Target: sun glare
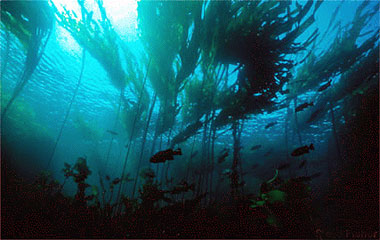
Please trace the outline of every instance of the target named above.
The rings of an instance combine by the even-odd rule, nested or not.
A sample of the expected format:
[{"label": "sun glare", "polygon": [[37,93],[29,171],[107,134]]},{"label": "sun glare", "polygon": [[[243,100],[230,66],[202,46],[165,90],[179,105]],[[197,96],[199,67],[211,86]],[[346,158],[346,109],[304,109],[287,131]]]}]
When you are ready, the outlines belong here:
[{"label": "sun glare", "polygon": [[[114,29],[118,33],[122,40],[128,41],[132,41],[136,40],[137,36],[137,0],[103,0],[103,5]],[[52,0],[58,9],[60,11],[64,11],[64,8],[70,11],[74,11],[79,21],[81,18],[81,10],[79,5],[76,0]],[[93,11],[93,19],[101,19],[100,13],[95,0],[85,0],[85,6],[89,12]],[[70,38],[67,34],[63,33],[62,40],[66,41],[63,45],[67,47],[68,44],[70,47],[69,51],[77,50],[76,44],[70,42]]]}]

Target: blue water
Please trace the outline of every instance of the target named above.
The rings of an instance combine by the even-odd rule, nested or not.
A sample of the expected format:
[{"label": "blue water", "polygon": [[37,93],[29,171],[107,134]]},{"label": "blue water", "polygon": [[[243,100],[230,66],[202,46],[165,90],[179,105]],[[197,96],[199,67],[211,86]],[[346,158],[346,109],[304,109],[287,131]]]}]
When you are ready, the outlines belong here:
[{"label": "blue water", "polygon": [[[90,183],[97,184],[99,171],[104,175],[120,176],[122,165],[126,154],[128,138],[120,121],[114,129],[120,92],[112,84],[102,66],[87,52],[81,86],[73,104],[68,120],[65,126],[49,169],[58,180],[64,180],[61,171],[64,162],[74,163],[79,156],[87,157],[89,166],[93,173],[89,179]],[[56,24],[55,29],[48,43],[44,54],[30,80],[18,98],[27,103],[33,110],[35,114],[35,120],[41,125],[45,127],[51,140],[55,142],[79,77],[82,59],[82,52],[81,48],[70,35],[60,26]],[[267,160],[269,165],[286,160],[286,156],[293,148],[303,144],[313,143],[318,151],[311,152],[308,157],[313,161],[319,161],[330,143],[332,127],[330,114],[326,114],[316,122],[305,125],[306,117],[299,116],[302,139],[302,143],[299,142],[294,121],[288,121],[288,150],[284,147],[285,132],[284,128],[287,115],[287,107],[272,112],[254,115],[245,121],[241,139],[243,148],[242,155],[249,159],[242,162],[247,166],[256,162],[265,165]],[[8,65],[6,71],[1,74],[1,91],[8,94],[12,92],[22,72],[25,59],[25,55],[16,37],[10,34],[10,54],[7,59]],[[303,42],[317,27],[320,33],[318,39],[317,54],[326,51],[336,36],[336,32],[329,33],[326,38],[320,39],[327,27],[333,12],[342,3],[339,1],[325,1],[315,15],[316,22],[297,41]],[[351,22],[361,1],[345,1],[342,5],[335,20],[342,21],[342,26]],[[39,154],[40,162],[32,163],[38,165],[33,171],[45,170],[48,157],[51,149],[40,149],[32,143],[33,149],[24,149],[26,154],[33,152]],[[84,134],[77,124],[78,117],[89,123],[100,133],[98,140],[84,139]],[[144,166],[149,166],[148,162],[154,130],[152,126],[157,117],[158,109],[157,103],[153,114],[144,157]],[[136,142],[128,161],[127,170],[132,176],[136,175],[135,169],[140,148],[140,141]],[[227,146],[232,149],[232,131],[227,131],[219,136],[215,143],[217,150]],[[141,43],[138,38],[125,39],[138,59],[143,51]],[[109,165],[105,170],[104,165],[111,137],[107,130],[111,129],[119,133],[113,140]],[[316,98],[315,88],[298,96],[298,104]],[[176,176],[180,175],[187,157],[183,156],[178,158],[173,162],[172,169],[178,169]],[[378,29],[379,17],[378,14],[370,20],[363,32],[369,29]],[[2,57],[2,63],[7,41],[5,33],[2,29],[0,38]],[[25,143],[20,135],[12,144],[16,147],[22,149]],[[159,138],[156,144],[156,151],[167,148],[167,133],[164,133],[162,147],[158,150]],[[190,138],[187,142],[180,144],[183,149],[190,150],[193,138]],[[263,148],[255,153],[249,151],[250,147],[261,143]],[[276,120],[278,124],[269,129],[263,129],[267,124]],[[262,156],[273,147],[275,153],[266,158]],[[268,170],[268,175],[263,174],[257,177],[264,179],[272,176],[272,170]],[[277,103],[286,101],[285,95],[278,94]],[[307,51],[303,55],[295,56],[288,56],[289,59],[298,60],[303,58]],[[203,134],[198,134],[196,146],[200,146]],[[229,76],[232,83],[237,76],[237,72]],[[294,111],[294,105],[291,101],[290,112]],[[338,103],[334,110],[339,112],[340,107]],[[223,167],[229,168],[231,159]],[[366,38],[362,38],[357,44],[361,44]],[[127,98],[133,97],[126,91]],[[222,133],[226,129],[221,129],[217,134]],[[317,168],[324,167],[322,162]],[[123,22],[114,22],[120,26]],[[147,86],[148,90],[152,93],[151,87]],[[146,66],[142,66],[145,74]],[[69,48],[66,44],[73,44]],[[8,133],[13,129],[7,129]],[[235,68],[231,67],[230,72]],[[182,121],[177,117],[178,122]],[[65,189],[70,192],[70,188]],[[188,156],[189,152],[184,153]]]}]

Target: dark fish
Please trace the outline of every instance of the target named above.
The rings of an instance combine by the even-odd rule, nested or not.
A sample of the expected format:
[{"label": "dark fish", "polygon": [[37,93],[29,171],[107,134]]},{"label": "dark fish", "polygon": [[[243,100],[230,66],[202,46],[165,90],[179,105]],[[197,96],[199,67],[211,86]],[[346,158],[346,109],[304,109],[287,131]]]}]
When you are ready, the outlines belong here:
[{"label": "dark fish", "polygon": [[290,92],[289,89],[287,89],[282,91],[280,90],[281,95],[282,94],[288,94]]},{"label": "dark fish", "polygon": [[225,159],[229,154],[229,152],[227,151],[223,153],[218,159],[218,163],[221,163],[225,161]]},{"label": "dark fish", "polygon": [[330,88],[331,84],[332,80],[329,80],[326,84],[322,85],[318,90],[318,92],[319,92],[326,90],[329,86]]},{"label": "dark fish", "polygon": [[310,106],[314,106],[313,102],[309,103],[304,103],[300,105],[295,108],[295,112],[297,112],[301,111],[306,108]]},{"label": "dark fish", "polygon": [[110,178],[107,174],[106,176],[106,180],[109,181],[110,179]]},{"label": "dark fish", "polygon": [[321,172],[319,172],[312,175],[308,176],[303,176],[295,178],[296,181],[311,181],[313,179],[318,177],[322,175]]},{"label": "dark fish", "polygon": [[118,135],[118,133],[114,131],[110,130],[107,130],[107,132],[113,135]]},{"label": "dark fish", "polygon": [[163,163],[167,161],[168,160],[174,160],[174,155],[182,155],[182,153],[180,148],[179,148],[176,150],[169,149],[162,151],[161,151],[157,153],[153,156],[150,158],[150,162],[155,163]]},{"label": "dark fish", "polygon": [[273,149],[271,149],[273,148],[269,149],[269,151],[264,154],[265,157],[270,155],[272,153]]},{"label": "dark fish", "polygon": [[311,146],[304,145],[306,146],[300,147],[294,150],[291,154],[291,156],[295,156],[294,157],[303,155],[304,154],[309,153],[309,150],[314,150],[314,145],[312,144],[309,145]]},{"label": "dark fish", "polygon": [[169,183],[171,184],[173,182],[174,178],[173,177],[169,179],[166,179],[166,184],[170,184]]},{"label": "dark fish", "polygon": [[256,163],[257,164],[253,164],[251,167],[251,169],[254,169],[258,167],[260,165]]},{"label": "dark fish", "polygon": [[308,123],[309,123],[315,120],[319,115],[322,110],[323,109],[318,109],[314,112],[313,112],[307,122]]},{"label": "dark fish", "polygon": [[122,180],[118,178],[115,178],[112,182],[112,184],[116,185],[117,184]]},{"label": "dark fish", "polygon": [[179,185],[180,186],[176,186],[169,192],[172,194],[179,194],[183,192],[188,192],[189,190],[194,191],[195,189],[195,185],[194,183],[190,185],[185,181],[184,182]]},{"label": "dark fish", "polygon": [[149,178],[155,178],[156,177],[154,172],[153,171],[149,171],[145,173],[145,176]]},{"label": "dark fish", "polygon": [[241,181],[238,185],[239,187],[243,187],[247,184],[246,183],[245,181]]},{"label": "dark fish", "polygon": [[252,146],[250,150],[254,151],[255,150],[259,149],[263,146],[261,145],[254,145],[256,146]]},{"label": "dark fish", "polygon": [[273,122],[272,122],[266,125],[265,128],[266,129],[267,129],[277,124],[277,121]]},{"label": "dark fish", "polygon": [[286,163],[282,164],[276,169],[281,170],[286,169],[290,167],[290,164],[289,163]]},{"label": "dark fish", "polygon": [[232,174],[232,170],[230,169],[224,169],[222,173],[222,175],[227,175],[228,176]]},{"label": "dark fish", "polygon": [[304,160],[299,164],[299,168],[300,168],[304,167],[307,162],[308,161]]},{"label": "dark fish", "polygon": [[198,151],[195,151],[191,156],[191,158],[195,157],[198,153]]}]

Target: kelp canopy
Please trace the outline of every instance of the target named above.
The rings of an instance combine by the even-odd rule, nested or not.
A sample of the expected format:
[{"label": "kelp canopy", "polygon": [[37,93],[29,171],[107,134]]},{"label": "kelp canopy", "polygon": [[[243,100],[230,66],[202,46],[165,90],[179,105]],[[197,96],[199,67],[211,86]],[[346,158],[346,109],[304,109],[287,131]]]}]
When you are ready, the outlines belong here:
[{"label": "kelp canopy", "polygon": [[1,5],[1,21],[3,25],[7,30],[12,32],[19,40],[22,44],[26,51],[32,43],[32,38],[33,36],[38,39],[44,37],[51,29],[53,27],[52,14],[50,7],[46,1],[30,2],[32,1],[2,1],[0,7]]},{"label": "kelp canopy", "polygon": [[[83,0],[78,0],[81,10],[82,18],[78,18],[76,12],[65,9],[63,12],[59,12],[54,3],[52,3],[57,19],[60,25],[67,29],[78,42],[82,46],[96,59],[97,59],[107,72],[114,86],[119,89],[124,89],[130,81],[133,83],[136,89],[141,88],[142,83],[136,80],[143,78],[141,76],[137,76],[138,68],[134,68],[135,59],[126,45],[122,42],[112,26],[110,21],[107,16],[106,11],[101,0],[96,1],[100,13],[101,19],[93,19],[93,11],[89,12],[86,8]],[[120,52],[122,52],[128,60],[127,71],[123,69],[120,56]]]},{"label": "kelp canopy", "polygon": [[[41,58],[53,28],[53,21],[51,9],[46,1],[31,2],[27,1],[1,1],[0,5],[1,13],[1,28],[5,27],[6,30],[14,34],[22,44],[26,53],[26,57],[24,69],[20,79],[14,90],[14,92],[9,101],[2,110],[2,120],[4,120],[6,113],[23,88],[31,77]],[[44,38],[45,38],[45,42],[43,43]]]},{"label": "kelp canopy", "polygon": [[[138,67],[136,59],[127,45],[120,38],[113,27],[108,17],[105,9],[101,0],[95,0],[96,4],[100,13],[100,19],[93,19],[94,11],[88,11],[83,0],[77,0],[81,10],[82,18],[77,18],[77,13],[66,9],[61,13],[55,5],[51,2],[55,12],[55,15],[60,25],[69,31],[76,41],[96,59],[101,64],[108,75],[112,84],[121,91],[120,102],[124,102],[122,117],[126,130],[131,134],[133,126],[133,113],[137,112],[140,115],[147,111],[149,104],[149,95],[143,84],[143,77],[142,70]],[[129,92],[137,98],[142,94],[142,100],[136,105],[128,104],[125,97],[125,89],[129,85]],[[121,55],[121,53],[126,61],[124,69]],[[132,82],[133,88],[128,84]]]},{"label": "kelp canopy", "polygon": [[[274,103],[274,99],[279,91],[292,77],[290,72],[294,63],[286,58],[286,54],[295,54],[305,49],[314,41],[317,35],[317,31],[313,32],[304,43],[298,43],[294,41],[311,26],[314,21],[314,14],[322,2],[314,3],[310,1],[303,6],[291,11],[290,8],[291,2],[285,1],[276,2],[272,1],[264,2],[253,1],[244,3],[240,2],[225,2],[221,3],[211,2],[208,15],[209,27],[215,24],[221,27],[215,28],[208,27],[207,29],[215,29],[206,39],[214,39],[206,47],[214,53],[215,61],[225,64],[236,64],[240,70],[236,81],[230,89],[230,93],[224,104],[225,106],[217,117],[216,124],[221,127],[230,118],[239,119],[243,118],[248,114],[261,112]],[[310,13],[311,7],[314,7],[314,12]],[[308,12],[310,16],[305,19]],[[217,20],[221,23],[216,24]]]},{"label": "kelp canopy", "polygon": [[110,79],[115,86],[120,89],[124,89],[128,80],[121,64],[117,39],[118,41],[118,36],[112,27],[106,15],[105,9],[102,5],[102,1],[97,1],[98,7],[101,13],[101,21],[94,20],[92,17],[93,12],[90,12],[85,8],[83,0],[79,0],[78,3],[80,5],[82,13],[82,18],[78,19],[75,12],[64,9],[64,12],[60,13],[53,3],[58,22],[66,29],[67,29],[78,42],[96,59],[100,62],[109,75]]}]

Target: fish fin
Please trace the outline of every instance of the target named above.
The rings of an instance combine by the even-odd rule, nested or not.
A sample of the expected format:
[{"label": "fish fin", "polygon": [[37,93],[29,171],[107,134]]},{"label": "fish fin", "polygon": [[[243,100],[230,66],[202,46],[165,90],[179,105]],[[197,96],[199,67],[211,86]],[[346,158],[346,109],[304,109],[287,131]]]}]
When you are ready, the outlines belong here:
[{"label": "fish fin", "polygon": [[314,150],[315,149],[313,144],[311,143],[309,148],[312,150]]}]

